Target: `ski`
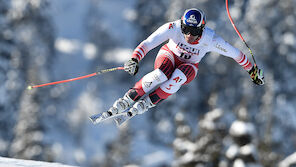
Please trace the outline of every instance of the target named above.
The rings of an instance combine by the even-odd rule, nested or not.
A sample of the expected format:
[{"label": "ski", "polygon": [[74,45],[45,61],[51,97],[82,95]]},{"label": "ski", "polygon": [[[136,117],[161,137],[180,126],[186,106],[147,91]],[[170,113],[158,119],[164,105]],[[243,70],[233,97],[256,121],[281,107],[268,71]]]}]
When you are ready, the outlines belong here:
[{"label": "ski", "polygon": [[97,124],[110,119],[118,117],[124,115],[126,115],[126,113],[112,114],[114,115],[108,116],[107,116],[102,113],[98,113],[98,114],[93,115],[88,118],[92,121],[93,124]]},{"label": "ski", "polygon": [[128,116],[127,113],[128,112],[121,112],[123,113],[114,114],[111,116],[107,116],[102,113],[95,114],[89,117],[89,119],[93,122],[91,123],[96,124],[109,120],[113,118],[113,119],[118,127],[119,127],[129,120],[136,115],[132,116]]}]

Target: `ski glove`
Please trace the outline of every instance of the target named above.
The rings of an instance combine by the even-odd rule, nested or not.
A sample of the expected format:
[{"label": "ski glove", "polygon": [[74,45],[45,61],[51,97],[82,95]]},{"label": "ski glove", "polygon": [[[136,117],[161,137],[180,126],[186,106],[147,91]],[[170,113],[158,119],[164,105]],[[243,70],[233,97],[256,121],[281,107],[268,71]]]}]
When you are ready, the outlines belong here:
[{"label": "ski glove", "polygon": [[251,79],[255,84],[259,85],[263,85],[264,83],[264,81],[263,70],[259,69],[258,68],[257,66],[253,66],[251,70],[249,72]]},{"label": "ski glove", "polygon": [[135,75],[138,71],[139,66],[138,65],[138,60],[135,58],[131,58],[131,59],[127,61],[124,65],[124,70],[130,74],[131,75]]}]

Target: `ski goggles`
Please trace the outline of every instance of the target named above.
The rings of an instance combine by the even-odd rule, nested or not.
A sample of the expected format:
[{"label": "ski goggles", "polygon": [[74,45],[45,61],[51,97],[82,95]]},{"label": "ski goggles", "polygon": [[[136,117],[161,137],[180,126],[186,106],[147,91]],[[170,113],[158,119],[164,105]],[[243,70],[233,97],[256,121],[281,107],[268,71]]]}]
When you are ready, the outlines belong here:
[{"label": "ski goggles", "polygon": [[187,35],[190,34],[194,36],[201,36],[201,35],[203,31],[203,26],[199,27],[194,27],[186,25],[182,23],[181,22],[181,27],[182,33]]}]

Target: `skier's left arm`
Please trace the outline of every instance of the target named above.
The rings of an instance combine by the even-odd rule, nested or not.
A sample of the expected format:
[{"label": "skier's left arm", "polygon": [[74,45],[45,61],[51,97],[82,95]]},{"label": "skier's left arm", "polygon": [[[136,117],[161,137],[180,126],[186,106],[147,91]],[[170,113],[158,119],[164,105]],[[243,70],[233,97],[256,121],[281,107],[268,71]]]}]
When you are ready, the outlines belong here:
[{"label": "skier's left arm", "polygon": [[212,45],[210,46],[210,50],[218,53],[228,57],[232,58],[248,72],[253,82],[258,85],[262,85],[264,84],[264,80],[263,71],[256,66],[258,65],[255,65],[254,67],[245,54],[238,49],[234,47],[227,42],[219,36],[215,34],[212,40]]}]

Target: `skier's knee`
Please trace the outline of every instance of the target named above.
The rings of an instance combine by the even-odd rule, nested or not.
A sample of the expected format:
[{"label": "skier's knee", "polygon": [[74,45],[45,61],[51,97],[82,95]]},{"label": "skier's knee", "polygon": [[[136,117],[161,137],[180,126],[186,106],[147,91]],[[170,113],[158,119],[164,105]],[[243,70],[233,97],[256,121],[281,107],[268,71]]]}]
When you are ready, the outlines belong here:
[{"label": "skier's knee", "polygon": [[153,104],[157,104],[163,100],[167,98],[171,95],[177,92],[180,88],[187,80],[186,76],[178,69],[176,69],[173,73],[171,78],[167,81],[163,83],[160,87],[150,94],[149,96]]},{"label": "skier's knee", "polygon": [[132,100],[137,101],[145,94],[149,92],[155,88],[160,84],[166,81],[167,79],[166,75],[159,69],[155,69],[155,70],[145,75],[141,80],[137,82],[133,88],[128,91],[128,95]]},{"label": "skier's knee", "polygon": [[186,83],[187,79],[186,75],[181,71],[178,69],[176,69],[173,73],[171,78],[166,82],[159,87],[165,92],[169,94],[173,94],[177,92],[184,83]]},{"label": "skier's knee", "polygon": [[149,92],[157,86],[162,83],[166,81],[167,80],[168,80],[167,76],[159,69],[155,69],[155,70],[145,75],[142,79],[141,85],[145,93],[148,93]]}]

